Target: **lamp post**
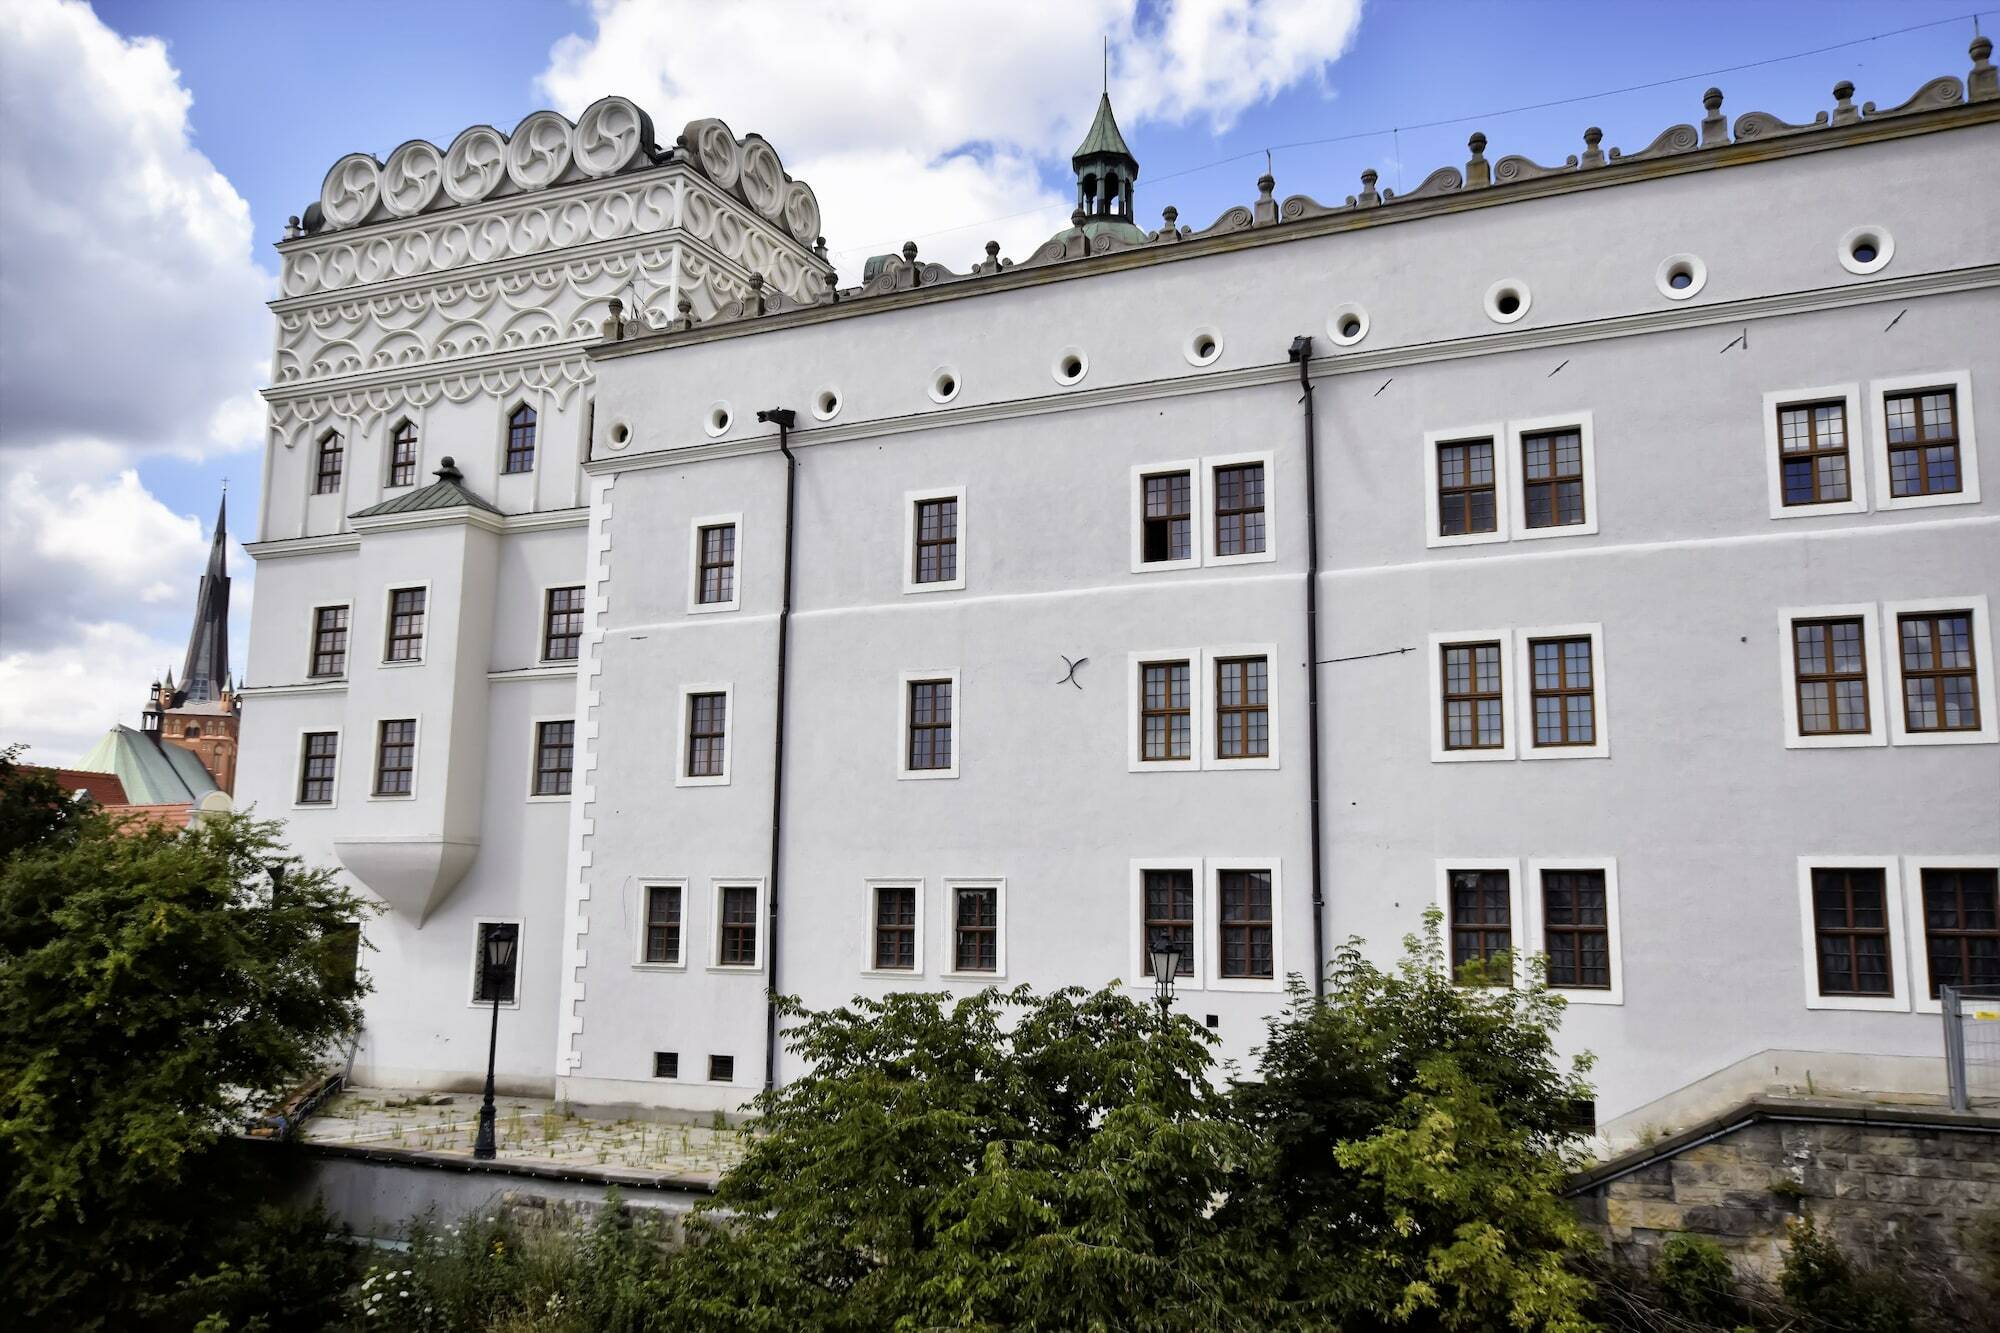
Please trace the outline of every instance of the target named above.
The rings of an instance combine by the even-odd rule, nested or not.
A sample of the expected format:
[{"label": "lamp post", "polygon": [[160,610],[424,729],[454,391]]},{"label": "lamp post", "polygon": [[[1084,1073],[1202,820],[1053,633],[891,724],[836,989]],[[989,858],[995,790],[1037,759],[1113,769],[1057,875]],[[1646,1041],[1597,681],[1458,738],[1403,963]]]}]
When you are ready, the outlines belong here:
[{"label": "lamp post", "polygon": [[1150,952],[1155,988],[1155,995],[1163,1023],[1169,1013],[1173,998],[1175,980],[1183,951],[1180,945],[1166,931],[1156,932]]},{"label": "lamp post", "polygon": [[496,1155],[494,1089],[494,1069],[497,1046],[497,1023],[500,1000],[499,979],[511,966],[517,942],[518,927],[510,922],[491,926],[486,938],[484,964],[485,987],[492,1003],[492,1018],[489,1042],[489,1058],[478,1128],[473,1154],[476,1160],[492,1160]]}]

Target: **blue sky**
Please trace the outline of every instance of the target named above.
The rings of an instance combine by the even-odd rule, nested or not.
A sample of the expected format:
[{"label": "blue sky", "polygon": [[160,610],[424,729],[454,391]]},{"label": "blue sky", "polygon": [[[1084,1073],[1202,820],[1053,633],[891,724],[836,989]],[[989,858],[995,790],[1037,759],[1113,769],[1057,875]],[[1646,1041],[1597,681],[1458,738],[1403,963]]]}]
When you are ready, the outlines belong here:
[{"label": "blue sky", "polygon": [[[133,721],[144,682],[178,657],[216,496],[229,477],[234,536],[249,537],[259,470],[252,391],[269,348],[270,247],[337,157],[422,137],[442,145],[473,122],[509,129],[528,111],[623,92],[652,109],[663,141],[696,113],[762,132],[820,193],[829,245],[850,272],[867,252],[914,238],[929,256],[963,269],[991,234],[1017,256],[1068,213],[1066,157],[1096,101],[1100,31],[1114,32],[1112,95],[1141,167],[1141,221],[1171,202],[1194,227],[1253,197],[1265,147],[1273,148],[1279,193],[1341,199],[1372,165],[1386,187],[1412,187],[1436,166],[1463,163],[1469,133],[1486,132],[1490,159],[1515,152],[1559,164],[1593,123],[1630,152],[1672,123],[1699,120],[1701,90],[1718,83],[1730,118],[1754,109],[1801,121],[1832,105],[1831,85],[1851,78],[1859,101],[1900,102],[1931,76],[1965,73],[1973,10],[1965,1],[1572,3],[1561,0],[1239,0],[1203,31],[1172,5],[1101,0],[982,0],[948,11],[900,0],[874,4],[377,3],[113,2],[58,11],[61,0],[10,0],[0,18],[0,88],[13,134],[0,181],[38,180],[31,204],[0,202],[0,318],[0,496],[0,701],[0,740],[30,738],[45,761],[71,758],[112,720]],[[136,272],[111,285],[101,247],[124,197],[108,169],[128,137],[121,115],[194,187],[123,222]],[[171,420],[148,421],[146,396],[113,419],[93,420],[94,376],[126,370],[188,390]],[[96,347],[70,371],[20,341],[31,319],[44,343]],[[97,95],[47,71],[79,60],[103,62]],[[117,43],[160,38],[166,68]],[[188,244],[150,244],[153,225],[196,233]],[[128,350],[107,329],[159,325]],[[98,543],[79,514],[128,541]],[[234,632],[240,666],[248,620],[239,612]],[[66,309],[50,327],[30,302]],[[160,312],[177,302],[192,312],[178,325]]]}]

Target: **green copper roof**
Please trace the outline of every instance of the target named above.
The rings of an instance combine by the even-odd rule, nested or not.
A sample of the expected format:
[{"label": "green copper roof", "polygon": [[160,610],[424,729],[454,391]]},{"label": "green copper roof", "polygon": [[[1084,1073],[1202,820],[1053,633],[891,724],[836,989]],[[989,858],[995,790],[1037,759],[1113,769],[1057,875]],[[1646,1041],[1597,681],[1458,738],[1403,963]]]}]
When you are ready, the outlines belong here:
[{"label": "green copper roof", "polygon": [[435,474],[439,479],[432,484],[361,509],[349,517],[358,518],[467,506],[498,514],[502,512],[494,505],[477,496],[461,485],[462,475],[455,467],[452,458],[446,456]]},{"label": "green copper roof", "polygon": [[1095,117],[1084,140],[1073,155],[1073,162],[1087,157],[1106,155],[1119,156],[1136,162],[1116,123],[1107,93],[1101,96]]},{"label": "green copper roof", "polygon": [[142,732],[123,725],[114,726],[74,767],[87,771],[116,773],[131,804],[152,805],[194,803],[219,787],[194,753],[175,745],[162,744]]}]

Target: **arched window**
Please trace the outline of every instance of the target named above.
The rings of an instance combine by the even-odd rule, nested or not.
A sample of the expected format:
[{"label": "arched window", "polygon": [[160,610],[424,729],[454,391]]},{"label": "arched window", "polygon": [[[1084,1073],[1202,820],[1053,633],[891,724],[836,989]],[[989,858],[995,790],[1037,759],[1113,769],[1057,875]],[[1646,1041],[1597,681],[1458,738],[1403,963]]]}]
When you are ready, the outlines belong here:
[{"label": "arched window", "polygon": [[317,454],[314,494],[333,494],[340,491],[344,458],[344,439],[337,431],[329,430],[319,440]]},{"label": "arched window", "polygon": [[202,733],[199,724],[189,723],[184,729],[184,738],[191,739],[199,737]]},{"label": "arched window", "polygon": [[398,423],[392,432],[388,486],[399,487],[412,485],[416,481],[418,462],[417,431],[414,422],[406,418]]},{"label": "arched window", "polygon": [[531,407],[524,403],[509,413],[506,454],[504,472],[509,474],[531,472],[534,466],[537,416]]}]

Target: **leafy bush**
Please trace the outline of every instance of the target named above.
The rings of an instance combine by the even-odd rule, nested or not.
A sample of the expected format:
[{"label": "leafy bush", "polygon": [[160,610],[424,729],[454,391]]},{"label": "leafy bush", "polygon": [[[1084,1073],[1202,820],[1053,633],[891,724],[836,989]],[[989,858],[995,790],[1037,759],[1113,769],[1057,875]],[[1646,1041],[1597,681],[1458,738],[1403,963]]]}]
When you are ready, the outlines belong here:
[{"label": "leafy bush", "polygon": [[1659,1287],[1667,1310],[1689,1318],[1725,1324],[1733,1320],[1740,1308],[1734,1292],[1737,1284],[1734,1268],[1720,1246],[1710,1239],[1683,1232],[1668,1237],[1652,1265],[1652,1276]]},{"label": "leafy bush", "polygon": [[1780,1273],[1779,1286],[1790,1308],[1805,1320],[1807,1328],[1828,1333],[1907,1333],[1922,1327],[1917,1296],[1895,1270],[1884,1267],[1862,1268],[1853,1263],[1828,1236],[1823,1235],[1809,1213],[1790,1220],[1787,1252]]}]

